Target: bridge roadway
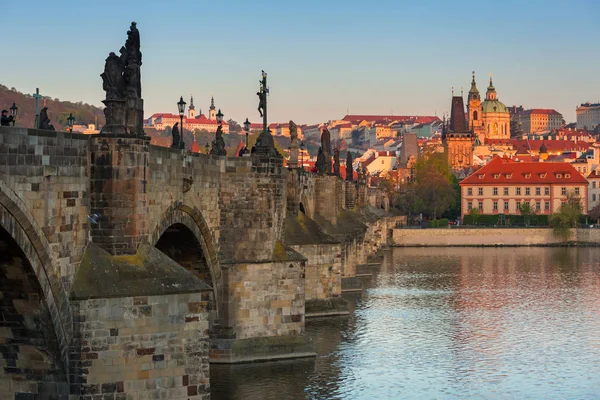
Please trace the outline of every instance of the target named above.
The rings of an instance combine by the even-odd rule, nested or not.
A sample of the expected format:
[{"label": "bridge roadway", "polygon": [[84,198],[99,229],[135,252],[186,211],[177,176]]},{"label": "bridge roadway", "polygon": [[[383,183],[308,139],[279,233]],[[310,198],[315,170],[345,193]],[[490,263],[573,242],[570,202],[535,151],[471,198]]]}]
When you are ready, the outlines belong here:
[{"label": "bridge roadway", "polygon": [[205,398],[209,396],[209,362],[231,363],[315,355],[303,336],[306,315],[348,313],[341,296],[342,278],[355,276],[357,266],[387,241],[397,218],[386,214],[387,198],[361,183],[347,182],[335,176],[312,176],[283,168],[279,159],[261,160],[255,157],[217,157],[150,145],[148,137],[89,135],[0,126],[0,364],[5,371],[0,377],[0,398],[90,398],[101,394],[103,399],[159,398]]}]

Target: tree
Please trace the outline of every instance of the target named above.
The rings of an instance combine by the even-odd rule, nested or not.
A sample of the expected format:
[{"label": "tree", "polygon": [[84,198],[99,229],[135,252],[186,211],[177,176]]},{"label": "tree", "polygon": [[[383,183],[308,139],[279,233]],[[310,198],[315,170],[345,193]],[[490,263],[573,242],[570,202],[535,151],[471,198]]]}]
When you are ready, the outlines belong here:
[{"label": "tree", "polygon": [[473,224],[477,225],[478,222],[481,216],[481,212],[480,212],[479,208],[472,208],[469,212],[469,214],[472,220]]},{"label": "tree", "polygon": [[524,222],[527,227],[530,225],[530,221],[531,217],[532,216],[536,215],[536,212],[529,202],[523,201],[518,206],[520,214],[524,217]]},{"label": "tree", "polygon": [[229,132],[232,133],[237,133],[242,131],[242,129],[240,125],[234,120],[233,119],[229,119],[227,122],[229,126]]},{"label": "tree", "polygon": [[415,202],[416,212],[421,212],[431,218],[436,219],[438,215],[441,215],[453,205],[456,201],[455,192],[453,185],[453,176],[447,161],[447,155],[444,153],[434,153],[423,157],[415,164],[415,173],[416,181],[414,185],[416,200]]},{"label": "tree", "polygon": [[549,219],[549,222],[553,229],[555,236],[561,237],[566,241],[570,235],[570,229],[576,227],[583,212],[583,208],[579,196],[569,193],[567,196],[567,201],[563,204],[561,206],[557,212],[552,214]]},{"label": "tree", "polygon": [[589,216],[598,223],[600,223],[600,204],[598,205],[597,205],[589,212]]}]

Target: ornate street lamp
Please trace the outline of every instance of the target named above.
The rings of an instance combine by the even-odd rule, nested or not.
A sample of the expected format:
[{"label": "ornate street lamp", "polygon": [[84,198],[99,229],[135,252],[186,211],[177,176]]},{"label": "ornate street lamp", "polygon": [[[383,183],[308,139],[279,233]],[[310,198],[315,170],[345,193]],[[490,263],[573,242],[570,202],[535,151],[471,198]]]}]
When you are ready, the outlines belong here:
[{"label": "ornate street lamp", "polygon": [[301,152],[301,163],[300,167],[302,171],[303,172],[304,172],[304,168],[303,157],[304,151],[306,148],[305,144],[304,144],[303,140],[302,140],[299,147]]},{"label": "ornate street lamp", "polygon": [[247,117],[244,123],[243,123],[246,136],[246,149],[248,149],[248,148],[249,140],[248,142],[249,136],[250,126],[251,124],[248,119]]},{"label": "ornate street lamp", "polygon": [[14,128],[18,112],[18,108],[15,103],[14,101],[12,105],[10,108],[10,113],[13,118],[12,123]]},{"label": "ornate street lamp", "polygon": [[220,124],[222,124],[223,120],[224,114],[223,115],[220,109],[219,109],[217,114],[216,115],[217,122]]},{"label": "ornate street lamp", "polygon": [[75,119],[71,112],[67,120],[69,129],[72,134],[74,122]]},{"label": "ornate street lamp", "polygon": [[183,137],[183,131],[184,133],[183,124],[183,118],[185,111],[186,102],[184,101],[182,96],[181,95],[180,100],[177,104],[180,118],[180,141],[179,145],[180,149],[185,149],[185,145]]}]

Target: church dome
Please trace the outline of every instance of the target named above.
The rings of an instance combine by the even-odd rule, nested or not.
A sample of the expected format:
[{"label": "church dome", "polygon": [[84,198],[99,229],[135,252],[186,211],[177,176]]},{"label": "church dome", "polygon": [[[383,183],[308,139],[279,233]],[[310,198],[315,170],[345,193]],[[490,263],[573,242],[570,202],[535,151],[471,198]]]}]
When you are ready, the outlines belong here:
[{"label": "church dome", "polygon": [[482,111],[485,113],[509,113],[509,111],[507,107],[501,101],[497,100],[484,100],[481,105],[482,107]]}]

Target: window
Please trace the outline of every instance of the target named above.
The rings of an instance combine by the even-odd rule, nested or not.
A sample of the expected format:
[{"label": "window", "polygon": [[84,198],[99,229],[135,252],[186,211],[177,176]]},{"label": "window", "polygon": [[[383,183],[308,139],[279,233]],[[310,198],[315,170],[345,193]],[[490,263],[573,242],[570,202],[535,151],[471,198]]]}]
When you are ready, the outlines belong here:
[{"label": "window", "polygon": [[483,189],[484,188],[480,187],[478,189],[478,195],[481,196],[483,195]]},{"label": "window", "polygon": [[566,202],[565,201],[561,201],[561,206],[565,206],[566,204]]},{"label": "window", "polygon": [[567,191],[566,193],[566,187],[562,187],[561,190],[561,195],[566,195]]},{"label": "window", "polygon": [[595,203],[596,199],[596,194],[592,194],[592,201],[594,201]]},{"label": "window", "polygon": [[505,196],[508,196],[509,194],[509,188],[507,187],[505,187],[503,192]]},{"label": "window", "polygon": [[580,189],[581,188],[577,187],[575,189],[575,195],[580,195]]},{"label": "window", "polygon": [[469,211],[472,210],[473,206],[472,208],[473,205],[471,201],[470,201],[466,204],[468,204],[467,208]]},{"label": "window", "polygon": [[498,189],[499,188],[495,187],[493,189],[493,195],[496,196],[498,195]]},{"label": "window", "polygon": [[596,187],[596,181],[593,181],[592,184],[592,188],[595,189]]},{"label": "window", "polygon": [[521,195],[521,189],[522,188],[518,187],[516,189],[516,195]]},{"label": "window", "polygon": [[526,188],[525,189],[525,195],[529,196],[530,194],[530,188],[528,187]]},{"label": "window", "polygon": [[545,187],[544,189],[544,193],[546,196],[550,195],[550,189],[549,187]]},{"label": "window", "polygon": [[509,204],[508,200],[505,200],[504,203],[504,209],[507,213],[509,209]]},{"label": "window", "polygon": [[468,196],[472,196],[473,193],[472,188],[468,188],[467,190],[467,194]]},{"label": "window", "polygon": [[498,203],[499,202],[495,201],[493,203],[493,210],[496,211],[498,210]]},{"label": "window", "polygon": [[545,210],[549,210],[550,208],[550,202],[546,201],[545,204]]},{"label": "window", "polygon": [[536,211],[540,211],[541,209],[541,202],[537,201],[539,202],[536,202]]},{"label": "window", "polygon": [[540,187],[536,187],[535,190],[535,194],[536,196],[540,196],[541,194],[541,189]]}]

